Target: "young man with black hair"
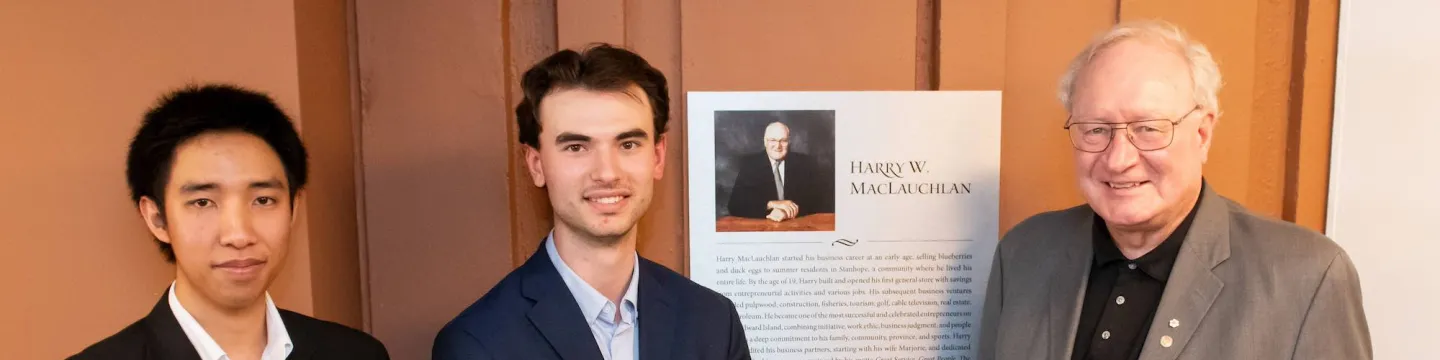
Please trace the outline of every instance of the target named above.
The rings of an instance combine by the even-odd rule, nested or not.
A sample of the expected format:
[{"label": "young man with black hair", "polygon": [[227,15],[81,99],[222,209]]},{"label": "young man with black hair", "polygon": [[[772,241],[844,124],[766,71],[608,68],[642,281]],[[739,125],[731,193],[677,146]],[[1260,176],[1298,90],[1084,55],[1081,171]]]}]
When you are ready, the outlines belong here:
[{"label": "young man with black hair", "polygon": [[193,360],[356,359],[389,359],[384,346],[368,334],[346,327],[277,308],[266,292],[285,264],[297,200],[307,179],[307,152],[289,117],[266,95],[228,85],[190,86],[167,94],[145,117],[129,148],[126,174],[132,198],[165,258],[175,265],[175,280],[147,316],[76,355],[71,359],[180,359]]}]

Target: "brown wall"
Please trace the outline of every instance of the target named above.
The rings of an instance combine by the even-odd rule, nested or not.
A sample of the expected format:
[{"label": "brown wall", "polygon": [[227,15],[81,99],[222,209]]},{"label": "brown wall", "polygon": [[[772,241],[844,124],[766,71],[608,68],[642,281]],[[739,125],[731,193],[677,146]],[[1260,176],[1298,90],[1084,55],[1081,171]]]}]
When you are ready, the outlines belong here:
[{"label": "brown wall", "polygon": [[1176,21],[1209,45],[1221,62],[1227,85],[1221,95],[1223,115],[1206,177],[1220,191],[1260,213],[1323,228],[1325,172],[1328,161],[1329,97],[1332,88],[1335,1],[1003,0],[815,1],[713,0],[433,0],[422,6],[400,6],[377,0],[359,0],[360,63],[364,131],[362,138],[373,326],[396,356],[423,358],[437,329],[532,253],[551,224],[545,194],[531,185],[520,158],[511,111],[517,100],[517,74],[555,50],[601,41],[627,46],[644,56],[670,78],[673,102],[668,159],[672,165],[656,189],[660,194],[640,226],[640,254],[680,271],[686,270],[684,92],[696,90],[1004,90],[1002,137],[1001,231],[1030,215],[1081,203],[1070,166],[1070,146],[1061,128],[1065,115],[1055,98],[1057,79],[1069,60],[1092,36],[1119,20],[1155,17]]},{"label": "brown wall", "polygon": [[[131,323],[148,312],[173,277],[173,268],[164,262],[130,201],[123,174],[125,150],[142,114],[165,91],[189,82],[225,81],[269,92],[300,124],[314,155],[314,189],[303,207],[291,244],[291,259],[271,293],[281,307],[359,326],[358,269],[336,270],[356,266],[354,204],[341,185],[354,183],[349,127],[348,49],[326,45],[346,37],[343,1],[311,2],[299,7],[289,2],[194,2],[173,0],[140,2],[0,1],[0,164],[0,195],[8,204],[0,217],[0,290],[0,359],[55,359],[67,356]],[[319,75],[313,70],[337,65],[340,74]],[[307,24],[317,14],[330,20]]]},{"label": "brown wall", "polygon": [[622,44],[642,54],[669,77],[673,100],[668,171],[649,214],[641,221],[640,254],[680,271],[686,270],[684,92],[694,90],[1003,90],[1001,230],[1035,213],[1079,204],[1054,86],[1067,61],[1091,36],[1118,20],[1155,17],[1176,21],[1212,47],[1226,77],[1218,140],[1205,174],[1217,189],[1257,211],[1319,229],[1324,225],[1337,0],[1244,1],[1088,0],[721,1],[717,0],[333,0],[253,3],[168,1],[137,3],[27,2],[0,0],[0,193],[11,205],[0,218],[0,287],[15,295],[0,297],[0,358],[54,358],[69,354],[134,320],[148,310],[174,273],[158,256],[125,193],[122,153],[141,113],[163,91],[189,81],[228,81],[268,91],[297,119],[312,153],[313,181],[297,225],[292,261],[272,291],[280,306],[373,331],[397,358],[427,358],[435,331],[533,252],[551,225],[544,192],[531,186],[519,157],[513,113],[520,72],[553,51],[599,41]]},{"label": "brown wall", "polygon": [[422,4],[382,0],[357,0],[357,47],[361,101],[361,147],[363,174],[371,330],[389,347],[392,357],[399,359],[427,358],[433,337],[442,324],[501,278],[512,267],[508,176],[511,158],[507,130],[505,53],[499,1],[439,0]]}]

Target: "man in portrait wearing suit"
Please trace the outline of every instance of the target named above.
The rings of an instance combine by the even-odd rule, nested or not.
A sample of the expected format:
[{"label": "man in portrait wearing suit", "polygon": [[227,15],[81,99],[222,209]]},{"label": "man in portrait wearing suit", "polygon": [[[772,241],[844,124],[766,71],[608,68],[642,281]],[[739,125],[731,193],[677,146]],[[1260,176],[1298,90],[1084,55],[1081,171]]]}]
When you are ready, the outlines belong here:
[{"label": "man in portrait wearing suit", "polygon": [[987,290],[979,347],[980,359],[1144,359],[1149,360],[1274,359],[1371,359],[1372,351],[1357,273],[1347,253],[1325,236],[1297,225],[1256,215],[1218,193],[1201,176],[1213,140],[1218,114],[1219,67],[1205,47],[1171,24],[1151,21],[1119,24],[1093,42],[1075,58],[1061,82],[1060,99],[1070,115],[1065,125],[1071,141],[1078,185],[1087,203],[1070,209],[1039,214],[1019,223],[1000,240]]},{"label": "man in portrait wearing suit", "polygon": [[769,219],[773,221],[784,221],[811,214],[834,212],[833,180],[827,175],[831,172],[821,167],[815,159],[809,155],[790,151],[790,127],[780,122],[774,122],[767,125],[764,132],[764,152],[742,156],[738,161],[738,173],[730,195],[727,208],[732,216]]},{"label": "man in portrait wearing suit", "polygon": [[747,341],[737,312],[731,300],[637,254],[637,223],[651,203],[655,182],[663,176],[669,106],[668,88],[663,74],[633,52],[602,44],[580,51],[562,50],[536,64],[522,76],[523,99],[516,110],[520,142],[524,143],[524,159],[534,185],[546,189],[553,210],[554,228],[531,257],[450,322],[437,334],[432,353],[436,360],[464,359],[605,360],[663,359],[724,360],[750,358]]},{"label": "man in portrait wearing suit", "polygon": [[188,87],[168,94],[146,115],[129,148],[126,173],[133,200],[166,260],[175,265],[175,278],[147,316],[76,355],[71,359],[170,360],[389,359],[385,347],[371,336],[348,327],[277,308],[267,292],[286,261],[296,204],[307,179],[307,152],[289,117],[266,95],[227,85],[209,85],[201,87]]}]

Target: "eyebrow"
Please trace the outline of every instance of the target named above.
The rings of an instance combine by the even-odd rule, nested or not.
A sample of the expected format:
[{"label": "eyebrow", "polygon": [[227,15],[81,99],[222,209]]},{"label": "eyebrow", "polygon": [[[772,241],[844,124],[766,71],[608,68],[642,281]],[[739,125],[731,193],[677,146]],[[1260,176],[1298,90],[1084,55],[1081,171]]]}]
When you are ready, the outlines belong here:
[{"label": "eyebrow", "polygon": [[[219,184],[212,182],[204,183],[188,183],[181,186],[179,191],[183,194],[188,194],[215,190],[219,188]],[[272,179],[250,182],[249,189],[285,189],[284,183],[277,179]]]},{"label": "eyebrow", "polygon": [[258,181],[252,182],[249,187],[251,189],[284,189],[285,187],[283,183],[278,179],[273,178],[268,180]]},{"label": "eyebrow", "polygon": [[[568,132],[564,132],[558,135],[557,135],[555,140],[557,143],[578,142],[589,142],[594,139],[590,136]],[[629,130],[616,135],[615,140],[623,140],[639,138],[642,139],[649,139],[649,134],[643,130],[637,128],[635,129]]]},{"label": "eyebrow", "polygon": [[621,133],[616,136],[616,140],[623,140],[639,138],[640,139],[649,139],[649,134],[642,130],[637,128],[635,129],[629,130]]},{"label": "eyebrow", "polygon": [[219,187],[216,183],[188,183],[181,186],[179,191],[183,194],[186,194],[199,192],[210,191],[214,190]]},{"label": "eyebrow", "polygon": [[589,142],[593,139],[589,136],[567,132],[564,132],[556,136],[555,143],[580,142]]}]

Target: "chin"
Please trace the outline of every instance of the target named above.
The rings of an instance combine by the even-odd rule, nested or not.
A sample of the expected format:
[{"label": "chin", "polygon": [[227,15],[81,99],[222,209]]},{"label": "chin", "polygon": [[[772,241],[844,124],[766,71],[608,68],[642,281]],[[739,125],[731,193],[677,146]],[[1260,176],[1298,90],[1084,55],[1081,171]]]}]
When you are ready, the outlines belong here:
[{"label": "chin", "polygon": [[597,224],[587,229],[594,237],[620,237],[629,233],[634,227],[635,223],[631,222],[627,224]]},{"label": "chin", "polygon": [[263,297],[265,292],[263,287],[257,288],[248,284],[243,285],[223,285],[227,288],[219,289],[219,295],[215,300],[228,307],[237,308],[243,307],[254,304],[257,301],[263,301]]},{"label": "chin", "polygon": [[591,237],[604,242],[608,245],[616,243],[635,228],[636,221],[622,221],[619,219],[608,218],[610,219],[600,219],[591,223],[582,230]]},{"label": "chin", "polygon": [[1156,217],[1158,213],[1155,209],[1142,207],[1137,204],[1121,204],[1109,203],[1096,208],[1096,212],[1108,223],[1123,226],[1138,226],[1146,224],[1152,221]]}]

